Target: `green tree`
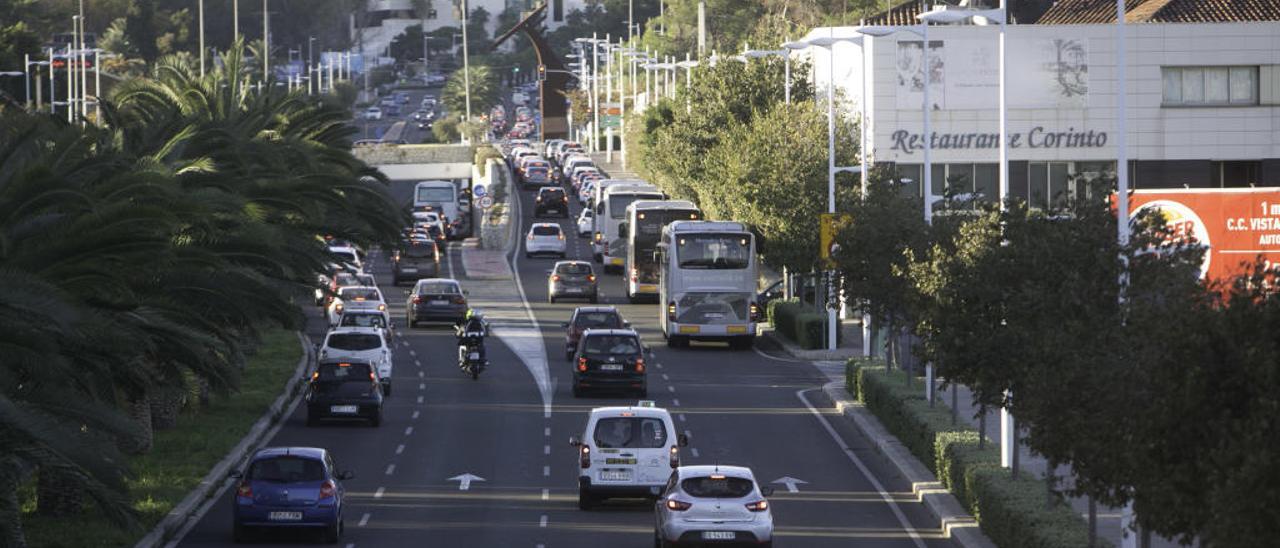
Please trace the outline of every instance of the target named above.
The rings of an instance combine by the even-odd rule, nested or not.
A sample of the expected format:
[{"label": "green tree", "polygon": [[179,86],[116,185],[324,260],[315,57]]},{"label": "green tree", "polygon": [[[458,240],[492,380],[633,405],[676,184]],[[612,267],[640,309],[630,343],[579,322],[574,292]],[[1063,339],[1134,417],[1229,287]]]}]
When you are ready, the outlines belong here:
[{"label": "green tree", "polygon": [[134,45],[142,58],[148,62],[154,61],[160,53],[157,44],[158,34],[156,24],[155,0],[134,0],[132,5],[126,17],[126,34],[130,43]]},{"label": "green tree", "polygon": [[[497,75],[491,66],[471,64],[470,69],[470,99],[472,116],[476,117],[487,113],[490,108],[499,103],[501,90]],[[451,74],[441,93],[441,99],[449,112],[461,115],[466,112],[466,99],[467,93],[466,78],[463,70],[457,70]]]}]

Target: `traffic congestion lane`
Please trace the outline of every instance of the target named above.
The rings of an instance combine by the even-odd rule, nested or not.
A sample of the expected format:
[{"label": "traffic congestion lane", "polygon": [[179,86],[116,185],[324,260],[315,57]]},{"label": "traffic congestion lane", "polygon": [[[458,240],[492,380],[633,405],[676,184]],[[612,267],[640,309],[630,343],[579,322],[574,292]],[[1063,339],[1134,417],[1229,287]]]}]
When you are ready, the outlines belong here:
[{"label": "traffic congestion lane", "polygon": [[[779,480],[773,506],[780,545],[842,546],[854,541],[872,546],[951,546],[950,540],[940,538],[939,526],[910,494],[910,486],[883,479],[893,477],[868,451],[865,442],[840,421],[831,421],[809,410],[830,407],[817,390],[828,380],[809,364],[769,360],[753,352],[731,351],[721,345],[695,343],[690,349],[667,349],[658,328],[657,305],[627,303],[621,276],[599,274],[602,303],[616,306],[642,335],[652,350],[648,397],[673,412],[679,426],[693,435],[684,462],[742,464],[753,468],[762,484]],[[550,518],[557,533],[556,545],[591,546],[597,529],[608,529],[624,546],[653,541],[653,512],[649,503],[621,504],[606,512],[581,512],[576,509],[575,451],[566,445],[554,451],[564,473],[553,478],[567,499]],[[564,361],[561,330],[552,328],[544,336],[550,355],[561,357],[555,397],[559,428],[567,429],[562,437],[580,433],[586,410],[593,406],[623,404],[636,400],[635,396],[573,399],[568,383],[570,365]],[[579,303],[546,304],[546,270],[555,260],[527,260],[518,256],[520,276],[541,324],[558,327]],[[554,222],[548,219],[530,219],[534,192],[520,192],[523,231],[533,222]],[[591,261],[589,241],[577,239],[569,244],[569,257]],[[572,220],[581,209],[574,204],[570,220],[555,220],[572,235]]]},{"label": "traffic congestion lane", "polygon": [[[409,102],[404,105],[400,105],[401,113],[396,116],[385,115],[379,120],[366,120],[364,113],[365,108],[357,108],[353,110],[354,124],[357,130],[357,139],[379,139],[394,123],[403,121],[407,124],[402,138],[411,144],[423,143],[430,130],[421,130],[417,128],[412,117],[413,112],[419,109],[424,96],[431,95],[439,99],[443,89],[439,87],[429,87],[398,90],[409,94]],[[444,107],[440,106],[437,111],[437,120],[441,119],[446,115]],[[375,101],[375,106],[379,106]]]}]

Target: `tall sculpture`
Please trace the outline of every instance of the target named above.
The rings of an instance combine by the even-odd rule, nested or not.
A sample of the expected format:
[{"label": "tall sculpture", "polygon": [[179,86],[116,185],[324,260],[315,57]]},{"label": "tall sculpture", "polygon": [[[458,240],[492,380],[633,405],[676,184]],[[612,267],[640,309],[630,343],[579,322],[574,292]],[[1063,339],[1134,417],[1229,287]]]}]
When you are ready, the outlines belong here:
[{"label": "tall sculpture", "polygon": [[542,140],[561,138],[568,138],[569,134],[567,97],[566,93],[570,77],[570,73],[543,36],[542,23],[545,18],[547,6],[545,2],[532,11],[516,25],[495,39],[492,46],[495,49],[516,33],[522,30],[532,43],[539,63],[545,68],[545,80],[541,82],[539,93],[539,104],[542,120],[539,129]]}]

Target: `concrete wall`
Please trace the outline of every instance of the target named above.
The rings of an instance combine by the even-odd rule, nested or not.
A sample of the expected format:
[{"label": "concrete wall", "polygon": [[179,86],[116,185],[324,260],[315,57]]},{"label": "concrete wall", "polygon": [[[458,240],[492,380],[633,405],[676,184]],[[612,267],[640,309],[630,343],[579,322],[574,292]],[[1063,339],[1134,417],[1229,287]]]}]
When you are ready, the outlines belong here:
[{"label": "concrete wall", "polygon": [[[359,147],[353,149],[353,154],[359,159],[370,165],[419,164],[452,163],[470,163],[474,162],[475,147],[470,145],[432,144],[430,145],[390,145]],[[465,174],[457,177],[467,177]]]},{"label": "concrete wall", "polygon": [[485,177],[480,177],[478,172],[475,180],[486,184],[491,195],[496,191],[505,196],[504,200],[489,210],[483,210],[479,213],[481,246],[485,249],[498,250],[508,250],[514,241],[511,230],[513,190],[513,177],[505,162],[497,159],[489,159],[487,163]]}]

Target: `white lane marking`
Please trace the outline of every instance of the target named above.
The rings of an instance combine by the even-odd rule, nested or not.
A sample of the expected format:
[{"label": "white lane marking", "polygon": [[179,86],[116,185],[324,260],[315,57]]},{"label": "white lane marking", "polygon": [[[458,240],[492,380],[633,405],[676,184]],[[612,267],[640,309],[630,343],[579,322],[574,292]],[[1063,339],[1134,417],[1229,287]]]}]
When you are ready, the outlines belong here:
[{"label": "white lane marking", "polygon": [[352,543],[348,543],[345,548],[354,548],[356,544]]},{"label": "white lane marking", "polygon": [[673,393],[676,391],[674,386],[667,386],[668,390]]},{"label": "white lane marking", "polygon": [[424,378],[425,374],[423,371],[419,371],[418,374],[418,375],[420,378]]},{"label": "white lane marking", "polygon": [[446,243],[445,257],[446,259],[446,267],[449,279],[455,279],[452,261],[453,251],[455,249],[453,241]]},{"label": "white lane marking", "polygon": [[795,493],[799,492],[797,485],[800,484],[806,484],[809,482],[788,476],[784,476],[771,482],[771,483],[784,484],[790,493]]},{"label": "white lane marking", "polygon": [[405,448],[405,444],[399,444],[397,447],[395,452],[397,455],[402,454]]},{"label": "white lane marking", "polygon": [[368,522],[370,518],[370,513],[364,513],[358,524],[358,527],[364,527]]},{"label": "white lane marking", "polygon": [[550,499],[549,498],[549,489],[545,488],[543,488],[541,492],[541,500],[545,501]]},{"label": "white lane marking", "polygon": [[[537,317],[532,310],[520,275],[519,264],[522,253],[517,251],[511,254],[510,262],[513,278],[523,306],[531,325],[530,329],[515,329],[509,330],[495,329],[495,334],[508,345],[521,360],[534,378],[542,396],[545,418],[551,418],[554,384],[550,377],[546,354],[546,349],[540,325]],[[522,200],[515,198],[514,203],[516,212],[515,219],[522,219]],[[508,337],[503,337],[503,331],[512,331]]]},{"label": "white lane marking", "polygon": [[385,487],[379,487],[376,491],[373,498],[377,499],[382,498],[385,492]]},{"label": "white lane marking", "polygon": [[386,469],[385,474],[386,475],[392,475],[394,472],[396,465],[394,464],[389,464]]},{"label": "white lane marking", "polygon": [[543,473],[544,477],[549,477],[550,475],[550,466],[544,466],[543,469]]},{"label": "white lane marking", "polygon": [[685,431],[684,429],[684,433],[687,438],[690,437],[692,437],[690,430],[686,429]]},{"label": "white lane marking", "polygon": [[550,445],[544,445],[544,455],[549,455],[551,450]]},{"label": "white lane marking", "polygon": [[415,350],[411,349],[409,351],[410,356],[416,357],[417,355]]},{"label": "white lane marking", "polygon": [[413,427],[409,426],[408,428],[407,426],[404,432],[404,435],[407,436],[411,435],[413,431]]},{"label": "white lane marking", "polygon": [[548,516],[543,514],[540,518],[540,528],[544,528],[547,526],[548,520]]},{"label": "white lane marking", "polygon": [[665,373],[661,375],[664,381],[669,381],[669,376]]},{"label": "white lane marking", "polygon": [[678,415],[678,417],[681,422],[685,422],[686,420],[686,416],[682,413]]},{"label": "white lane marking", "polygon": [[416,359],[415,358],[414,362],[416,366],[421,367],[422,365],[421,361]]},{"label": "white lane marking", "polygon": [[420,415],[420,411],[416,410],[415,410],[412,415],[412,419],[418,419]]},{"label": "white lane marking", "polygon": [[659,363],[655,363],[656,366],[660,369],[664,368],[664,366],[663,365]]},{"label": "white lane marking", "polygon": [[466,473],[461,475],[450,478],[446,481],[459,481],[459,491],[468,491],[472,482],[481,482],[486,481],[485,479],[470,473]]},{"label": "white lane marking", "polygon": [[691,448],[691,453],[694,458],[698,458],[700,456],[697,448]]},{"label": "white lane marking", "polygon": [[673,406],[677,406],[676,407],[680,406],[680,403],[678,398],[673,398]]},{"label": "white lane marking", "polygon": [[551,428],[549,427],[544,427],[544,437],[550,437],[551,433]]},{"label": "white lane marking", "polygon": [[925,545],[917,531],[912,526],[895,501],[857,455],[852,451],[848,445],[839,435],[824,416],[810,402],[804,393],[811,389],[798,390],[795,394],[819,422],[848,458],[869,481],[889,507],[903,528],[918,548],[925,548]]},{"label": "white lane marking", "polygon": [[425,383],[420,383],[419,388],[421,390],[425,390],[426,388],[426,387]]},{"label": "white lane marking", "polygon": [[417,399],[417,403],[421,404],[424,403],[424,396],[419,395]]}]

